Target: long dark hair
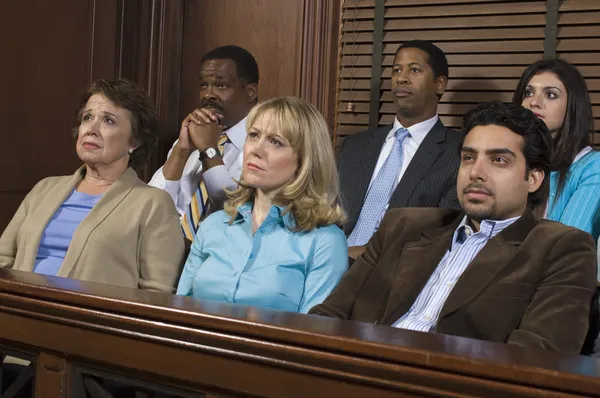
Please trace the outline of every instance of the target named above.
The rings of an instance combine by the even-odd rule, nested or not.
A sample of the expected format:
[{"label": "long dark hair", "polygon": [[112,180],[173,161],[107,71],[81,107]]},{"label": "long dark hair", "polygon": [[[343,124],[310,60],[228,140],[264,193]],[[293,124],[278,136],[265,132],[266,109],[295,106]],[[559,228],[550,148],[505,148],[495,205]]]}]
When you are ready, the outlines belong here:
[{"label": "long dark hair", "polygon": [[562,192],[567,178],[568,170],[578,153],[585,147],[590,145],[590,135],[593,131],[593,117],[592,108],[587,86],[584,78],[575,66],[560,58],[540,60],[529,66],[524,72],[520,79],[513,97],[513,103],[521,105],[525,94],[526,88],[532,78],[540,73],[549,72],[554,73],[567,89],[567,107],[564,121],[562,126],[554,138],[553,143],[552,171],[558,171],[559,175],[556,195],[557,199]]}]

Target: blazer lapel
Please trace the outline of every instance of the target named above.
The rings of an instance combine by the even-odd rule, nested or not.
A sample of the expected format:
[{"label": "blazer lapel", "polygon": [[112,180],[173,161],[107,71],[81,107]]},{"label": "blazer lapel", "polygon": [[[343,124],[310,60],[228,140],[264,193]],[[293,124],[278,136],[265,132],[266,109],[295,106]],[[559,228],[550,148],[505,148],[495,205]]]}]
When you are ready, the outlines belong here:
[{"label": "blazer lapel", "polygon": [[71,193],[76,185],[82,179],[84,168],[81,167],[71,176],[54,185],[48,192],[44,192],[44,199],[36,209],[32,212],[31,217],[36,222],[29,225],[29,232],[25,233],[25,241],[24,250],[26,254],[23,259],[23,271],[33,272],[41,238],[49,222],[59,208]]},{"label": "blazer lapel", "polygon": [[355,200],[351,202],[354,206],[349,212],[351,214],[356,214],[356,220],[357,220],[365,200],[369,185],[371,180],[384,142],[392,126],[383,126],[373,131],[366,147],[361,152],[359,161],[355,162],[355,173],[353,173],[356,183],[355,192],[359,196],[359,200]]},{"label": "blazer lapel", "polygon": [[405,244],[396,266],[395,281],[388,298],[384,315],[380,323],[388,325],[392,324],[408,311],[413,304],[449,248],[454,232],[465,214],[459,213],[457,219],[447,226],[423,233],[421,240]]},{"label": "blazer lapel", "polygon": [[429,173],[431,168],[443,150],[443,146],[446,139],[446,129],[440,119],[432,128],[418,148],[390,199],[390,208],[407,207],[414,191],[422,179]]},{"label": "blazer lapel", "polygon": [[510,261],[516,254],[521,243],[535,225],[537,221],[533,213],[527,210],[523,216],[489,241],[477,255],[460,277],[452,290],[441,311],[439,318],[440,319],[462,307],[474,299],[492,282],[494,278]]},{"label": "blazer lapel", "polygon": [[76,229],[74,233],[65,258],[57,276],[68,277],[76,264],[92,232],[126,197],[135,186],[138,180],[136,172],[132,168],[128,168],[124,174],[108,189]]}]

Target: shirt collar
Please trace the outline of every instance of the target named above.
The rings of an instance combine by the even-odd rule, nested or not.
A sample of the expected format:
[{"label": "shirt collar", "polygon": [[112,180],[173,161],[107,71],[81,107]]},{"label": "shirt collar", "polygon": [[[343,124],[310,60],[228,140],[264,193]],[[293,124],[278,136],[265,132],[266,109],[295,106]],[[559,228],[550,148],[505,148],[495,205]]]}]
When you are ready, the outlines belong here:
[{"label": "shirt collar", "polygon": [[[416,141],[418,145],[420,145],[428,133],[433,127],[437,122],[439,118],[437,114],[431,118],[424,121],[418,123],[406,129],[409,131],[410,137]],[[395,133],[398,129],[403,127],[399,121],[396,116],[394,121],[392,129],[386,138],[386,140],[391,139],[395,136]]]},{"label": "shirt collar", "polygon": [[[290,211],[286,212],[286,208],[281,206],[272,205],[266,218],[263,224],[265,226],[277,224],[283,224],[286,228],[290,230],[294,229],[295,225],[292,215]],[[244,204],[237,207],[237,213],[234,220],[234,223],[239,222],[244,222],[250,224],[252,223],[252,214],[253,202],[249,201]],[[229,219],[223,222],[229,222]]]},{"label": "shirt collar", "polygon": [[225,133],[233,145],[240,151],[242,150],[246,139],[246,126],[247,116],[236,124],[230,128],[225,131]]},{"label": "shirt collar", "polygon": [[519,216],[503,220],[482,220],[480,223],[480,230],[477,232],[473,231],[472,227],[468,223],[468,217],[465,215],[456,230],[453,236],[452,245],[457,242],[462,243],[470,236],[474,234],[479,233],[486,237],[488,241],[497,235],[521,217]]}]

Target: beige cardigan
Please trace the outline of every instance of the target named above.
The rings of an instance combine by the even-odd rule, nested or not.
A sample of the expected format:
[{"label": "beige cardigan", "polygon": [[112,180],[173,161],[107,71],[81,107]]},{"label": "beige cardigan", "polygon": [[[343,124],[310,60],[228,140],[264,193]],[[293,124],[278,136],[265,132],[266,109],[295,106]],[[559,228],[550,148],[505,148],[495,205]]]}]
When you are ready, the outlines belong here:
[{"label": "beige cardigan", "polygon": [[[138,178],[134,170],[129,168],[103,195],[76,230],[57,276],[135,288],[172,292],[180,275],[184,258],[184,242],[177,212],[170,196],[164,191],[148,186]],[[39,182],[26,197],[0,238],[0,267],[32,272],[36,258],[41,237],[49,221],[86,172],[83,166],[71,176],[49,177]]]}]

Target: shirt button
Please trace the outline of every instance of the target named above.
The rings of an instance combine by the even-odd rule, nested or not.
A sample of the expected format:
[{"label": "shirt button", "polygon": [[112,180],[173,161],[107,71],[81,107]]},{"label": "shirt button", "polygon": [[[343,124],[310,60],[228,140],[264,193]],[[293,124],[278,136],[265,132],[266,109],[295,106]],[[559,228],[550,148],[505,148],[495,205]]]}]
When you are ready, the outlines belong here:
[{"label": "shirt button", "polygon": [[254,258],[254,254],[250,254],[249,257],[251,259],[253,259]]},{"label": "shirt button", "polygon": [[431,317],[427,315],[425,315],[424,318],[425,320],[430,321],[431,321]]},{"label": "shirt button", "polygon": [[446,281],[446,286],[452,286],[453,284],[453,282],[449,281],[447,283]]}]

